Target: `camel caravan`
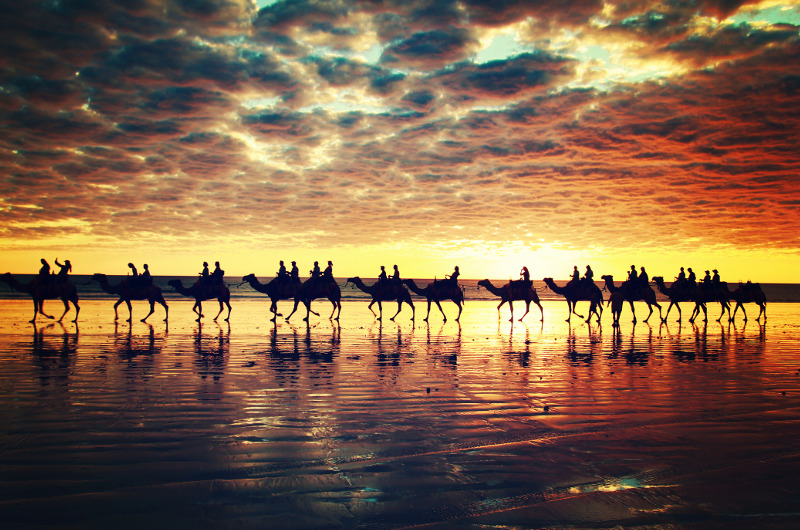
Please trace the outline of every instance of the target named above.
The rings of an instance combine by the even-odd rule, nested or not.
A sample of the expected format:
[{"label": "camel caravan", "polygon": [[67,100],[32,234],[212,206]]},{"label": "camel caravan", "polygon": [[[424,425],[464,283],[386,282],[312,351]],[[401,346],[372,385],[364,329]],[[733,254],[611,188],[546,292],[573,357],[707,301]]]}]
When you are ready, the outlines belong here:
[{"label": "camel caravan", "polygon": [[[600,324],[604,303],[611,307],[613,327],[618,327],[625,301],[630,305],[634,325],[637,321],[634,302],[645,302],[649,312],[643,322],[648,322],[656,308],[663,324],[674,306],[678,312],[678,323],[683,318],[679,302],[695,303],[689,321],[693,322],[702,315],[704,323],[708,317],[708,304],[720,303],[721,312],[717,323],[725,316],[732,322],[741,308],[745,322],[747,315],[744,304],[754,303],[759,307],[758,322],[763,317],[766,323],[766,297],[758,283],[740,283],[736,289],[730,290],[727,283],[721,281],[717,270],[705,271],[705,277],[698,281],[690,267],[687,275],[682,266],[674,282],[667,286],[662,276],[653,277],[652,282],[661,294],[670,301],[668,308],[663,312],[644,266],[639,271],[632,265],[625,281],[617,286],[612,275],[602,275],[603,289],[596,285],[590,265],[582,276],[575,266],[570,280],[560,287],[551,277],[543,278],[545,288],[565,298],[568,306],[567,323],[573,315],[590,322],[594,318]],[[464,288],[457,282],[460,272],[457,265],[452,274],[419,287],[413,279],[401,279],[398,266],[394,264],[394,270],[390,277],[383,266],[376,282],[369,285],[359,277],[346,278],[345,286],[350,284],[371,297],[368,308],[379,322],[383,319],[383,302],[397,302],[397,311],[390,318],[393,322],[406,304],[411,308],[411,321],[417,316],[412,294],[426,299],[427,311],[424,321],[428,321],[433,303],[438,308],[445,323],[448,319],[440,302],[451,301],[459,309],[454,321],[460,321],[465,299]],[[340,320],[342,292],[333,275],[333,264],[330,260],[323,271],[316,261],[308,279],[301,281],[296,262],[292,261],[290,272],[281,260],[276,276],[264,284],[253,274],[245,275],[238,286],[246,284],[270,299],[269,309],[272,323],[284,315],[278,311],[278,301],[293,301],[293,309],[286,319],[287,323],[302,304],[307,312],[303,320],[307,322],[312,314],[319,316],[311,307],[312,301],[326,298],[332,305],[331,320]],[[52,273],[46,259],[41,259],[42,265],[34,280],[24,285],[9,273],[2,275],[0,279],[16,290],[30,295],[34,303],[34,315],[30,322],[35,322],[39,315],[49,319],[55,317],[44,312],[44,300],[61,299],[65,308],[58,321],[62,321],[72,306],[75,310],[75,323],[80,312],[77,290],[69,278],[72,268],[69,260],[55,262],[59,269],[58,273]],[[161,289],[154,284],[147,263],[141,273],[129,262],[130,273],[119,284],[112,285],[105,274],[96,273],[89,280],[97,283],[102,291],[118,297],[114,305],[115,320],[119,320],[118,307],[124,302],[128,309],[128,323],[133,319],[132,300],[147,300],[150,311],[141,321],[145,322],[155,311],[155,303],[164,307],[164,321],[168,320],[169,310]],[[213,320],[217,321],[227,306],[225,321],[229,321],[231,312],[231,294],[218,261],[210,272],[208,262],[204,262],[198,279],[186,287],[180,279],[169,280],[167,284],[177,293],[194,299],[193,311],[200,322],[203,317],[202,302],[216,300],[220,308]],[[513,302],[524,302],[526,308],[519,321],[529,314],[532,303],[538,306],[543,322],[544,310],[527,268],[523,266],[519,278],[497,287],[488,279],[478,281],[478,286],[500,299],[497,309],[499,319],[502,306],[508,304],[511,316],[510,321],[514,320]],[[588,314],[584,316],[576,311],[577,302],[589,302]],[[373,308],[376,303],[378,307],[377,314]]]}]

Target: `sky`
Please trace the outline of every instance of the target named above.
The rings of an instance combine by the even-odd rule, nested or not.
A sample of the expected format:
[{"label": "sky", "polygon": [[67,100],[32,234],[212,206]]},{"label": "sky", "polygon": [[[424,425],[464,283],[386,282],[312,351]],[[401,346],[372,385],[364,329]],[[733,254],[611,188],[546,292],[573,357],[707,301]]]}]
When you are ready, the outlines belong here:
[{"label": "sky", "polygon": [[128,262],[148,263],[154,275],[193,275],[218,259],[228,275],[274,275],[280,260],[296,260],[303,274],[317,261],[333,260],[336,276],[377,277],[380,265],[398,265],[403,277],[440,278],[459,266],[463,278],[515,278],[525,264],[534,278],[567,278],[575,266],[622,278],[632,264],[671,280],[682,265],[700,271],[717,268],[726,281],[796,282],[800,265],[800,134],[800,4],[792,2],[703,1],[339,0],[252,1],[248,0],[1,0],[4,15],[0,28],[0,272],[36,273],[40,259],[71,259],[74,274],[126,274]]}]

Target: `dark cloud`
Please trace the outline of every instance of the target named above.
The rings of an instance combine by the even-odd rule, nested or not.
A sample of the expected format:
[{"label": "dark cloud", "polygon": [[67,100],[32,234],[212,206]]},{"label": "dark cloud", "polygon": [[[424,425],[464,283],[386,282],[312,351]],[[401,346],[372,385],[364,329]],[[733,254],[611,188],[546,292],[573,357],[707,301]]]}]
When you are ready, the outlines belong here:
[{"label": "dark cloud", "polygon": [[399,68],[413,67],[423,69],[437,69],[455,61],[460,61],[476,51],[477,42],[468,30],[456,28],[451,28],[417,33],[389,46],[384,50],[381,61],[388,66]]}]

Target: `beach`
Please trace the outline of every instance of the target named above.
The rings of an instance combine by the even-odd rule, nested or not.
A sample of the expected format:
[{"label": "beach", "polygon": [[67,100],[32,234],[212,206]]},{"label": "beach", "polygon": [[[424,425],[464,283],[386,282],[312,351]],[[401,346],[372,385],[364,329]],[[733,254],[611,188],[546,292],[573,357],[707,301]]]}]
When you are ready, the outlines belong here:
[{"label": "beach", "polygon": [[[391,322],[397,304],[384,304],[384,322],[376,322],[364,299],[344,299],[340,321],[329,321],[330,303],[318,300],[308,325],[300,311],[290,322],[270,322],[266,297],[233,298],[230,321],[211,321],[219,305],[205,302],[203,323],[195,322],[189,299],[170,299],[169,324],[159,306],[146,324],[137,321],[147,313],[146,302],[134,302],[134,321],[113,320],[113,298],[82,298],[79,323],[29,322],[33,304],[24,298],[5,298],[0,318],[0,521],[4,528],[407,528],[606,528],[610,527],[729,528],[796,528],[800,522],[800,455],[797,443],[800,427],[800,303],[769,303],[767,323],[754,321],[758,309],[749,304],[750,321],[716,322],[719,306],[709,306],[709,322],[688,323],[691,305],[683,303],[683,322],[641,321],[648,309],[638,302],[636,326],[626,306],[619,331],[605,313],[601,324],[566,319],[566,302],[544,299],[544,322],[536,306],[523,322],[509,322],[505,305],[498,316],[497,300],[468,299],[459,323],[455,304],[443,302],[447,323],[435,307],[426,323],[424,300],[416,298],[416,321],[407,307]],[[61,302],[48,300],[46,308],[60,316]],[[280,302],[283,314],[292,310],[290,302]]]}]

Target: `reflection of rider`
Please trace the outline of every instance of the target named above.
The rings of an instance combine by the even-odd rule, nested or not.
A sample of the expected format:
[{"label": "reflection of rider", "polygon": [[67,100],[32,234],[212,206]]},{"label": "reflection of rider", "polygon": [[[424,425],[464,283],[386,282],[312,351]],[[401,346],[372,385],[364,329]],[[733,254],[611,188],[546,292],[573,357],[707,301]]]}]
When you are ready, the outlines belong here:
[{"label": "reflection of rider", "polygon": [[60,269],[57,275],[57,282],[66,282],[68,278],[68,273],[72,271],[70,260],[65,260],[64,264],[59,263],[58,258],[55,259],[55,264],[60,267]]}]

